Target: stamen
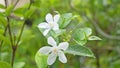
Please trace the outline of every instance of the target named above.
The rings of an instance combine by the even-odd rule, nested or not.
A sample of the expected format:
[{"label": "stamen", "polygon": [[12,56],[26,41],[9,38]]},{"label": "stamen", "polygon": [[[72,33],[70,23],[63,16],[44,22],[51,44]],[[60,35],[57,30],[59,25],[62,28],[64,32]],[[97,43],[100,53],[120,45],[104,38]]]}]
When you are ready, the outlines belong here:
[{"label": "stamen", "polygon": [[57,52],[57,48],[54,48],[53,51],[56,52]]}]

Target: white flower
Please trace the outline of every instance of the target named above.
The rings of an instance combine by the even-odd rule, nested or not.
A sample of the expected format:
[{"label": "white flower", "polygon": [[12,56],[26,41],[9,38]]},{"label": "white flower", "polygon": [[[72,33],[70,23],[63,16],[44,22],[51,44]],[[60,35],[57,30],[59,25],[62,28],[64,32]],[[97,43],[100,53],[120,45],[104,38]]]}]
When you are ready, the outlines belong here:
[{"label": "white flower", "polygon": [[69,44],[70,43],[66,42],[59,43],[58,47],[56,41],[51,37],[50,36],[47,40],[49,45],[50,45],[53,47],[47,46],[40,48],[40,53],[47,55],[48,55],[48,57],[47,61],[48,65],[52,65],[55,61],[58,55],[59,58],[59,61],[63,62],[61,63],[66,63],[67,61],[66,57],[63,52],[64,51],[68,48]]},{"label": "white flower", "polygon": [[55,31],[59,30],[59,26],[58,23],[57,23],[60,17],[60,15],[58,14],[53,17],[49,12],[46,16],[46,20],[47,22],[40,23],[38,26],[40,28],[44,28],[45,30],[43,33],[43,34],[45,37],[52,28],[54,31]]}]

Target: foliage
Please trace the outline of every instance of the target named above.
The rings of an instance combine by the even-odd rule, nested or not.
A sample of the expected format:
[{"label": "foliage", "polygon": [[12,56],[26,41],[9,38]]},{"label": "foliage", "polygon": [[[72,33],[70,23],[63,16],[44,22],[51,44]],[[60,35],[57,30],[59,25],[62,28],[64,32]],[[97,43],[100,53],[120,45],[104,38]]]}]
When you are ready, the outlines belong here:
[{"label": "foliage", "polygon": [[[42,30],[39,31],[37,25],[42,22],[45,21],[45,15],[48,13],[52,13],[53,15],[58,14],[62,15],[61,16],[61,17],[58,23],[59,23],[61,30],[62,31],[55,35],[54,31],[51,31],[49,35],[53,35],[57,42],[66,41],[70,43],[70,47],[64,52],[67,54],[68,62],[67,64],[62,64],[58,61],[53,65],[49,67],[54,68],[88,68],[86,67],[93,68],[100,68],[98,67],[105,68],[119,68],[119,64],[120,60],[119,61],[120,53],[120,41],[119,43],[120,37],[119,38],[120,32],[120,23],[119,25],[120,17],[120,13],[119,15],[120,9],[119,0],[30,0],[31,4],[27,3],[17,8],[13,7],[16,5],[10,5],[6,7],[5,5],[0,4],[0,9],[4,10],[2,13],[0,10],[0,68],[6,68],[4,67],[10,68],[10,64],[12,56],[11,56],[13,51],[12,47],[16,46],[17,45],[12,46],[10,38],[9,28],[10,27],[6,28],[8,26],[8,22],[10,22],[11,33],[13,41],[13,44],[17,44],[18,46],[17,47],[16,54],[14,62],[14,68],[37,68],[37,66],[43,68],[42,65],[44,66],[45,65],[46,67],[46,62],[42,60],[48,60],[42,55],[38,53],[39,48],[45,45],[48,45],[46,40],[47,38],[42,35]],[[87,57],[95,57],[97,58],[89,58]],[[21,36],[22,37],[20,37],[21,32],[22,31],[23,31]],[[9,20],[7,18],[8,16]],[[22,29],[24,26],[23,30]]]}]

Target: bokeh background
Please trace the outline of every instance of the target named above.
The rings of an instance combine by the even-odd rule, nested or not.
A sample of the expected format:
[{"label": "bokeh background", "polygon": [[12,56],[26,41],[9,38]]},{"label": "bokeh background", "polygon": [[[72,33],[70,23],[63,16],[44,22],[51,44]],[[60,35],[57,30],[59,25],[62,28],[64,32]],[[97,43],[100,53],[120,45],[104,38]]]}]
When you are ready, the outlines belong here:
[{"label": "bokeh background", "polygon": [[[98,36],[103,40],[99,41],[88,41],[88,42],[85,46],[89,47],[93,52],[95,54],[96,58],[92,58],[80,56],[68,55],[67,54],[68,62],[69,63],[63,64],[58,61],[53,65],[49,68],[120,68],[120,0],[29,0],[20,0],[16,7],[15,8],[14,14],[15,14],[20,17],[23,17],[24,11],[31,1],[32,1],[31,9],[35,10],[35,12],[30,15],[32,16],[27,17],[26,22],[25,28],[23,33],[20,45],[18,47],[15,59],[15,64],[19,65],[18,66],[18,68],[20,67],[25,68],[37,68],[37,66],[35,62],[35,55],[39,48],[43,46],[43,45],[47,45],[46,40],[37,27],[38,24],[44,21],[45,21],[45,16],[47,13],[51,13],[54,14],[59,12],[60,14],[67,13],[72,13],[73,15],[77,15],[77,17],[71,21],[71,24],[67,28],[71,29],[76,26],[77,26],[77,28],[84,27],[88,27],[92,28],[93,32],[94,35]],[[11,54],[11,47],[8,39],[7,41],[7,38],[1,49],[0,60],[10,62]],[[21,21],[13,20],[11,24],[12,24],[13,35],[14,33],[17,38],[17,34],[22,25],[23,21]],[[0,21],[0,29],[5,29],[1,27],[4,27],[1,18]],[[14,3],[16,0],[7,0],[9,1],[9,5]],[[1,3],[4,4],[4,0],[0,0]],[[5,10],[3,9],[2,8],[0,12],[2,12]],[[78,26],[77,25],[77,24],[81,24]],[[3,34],[1,33],[0,33],[1,36]]]}]

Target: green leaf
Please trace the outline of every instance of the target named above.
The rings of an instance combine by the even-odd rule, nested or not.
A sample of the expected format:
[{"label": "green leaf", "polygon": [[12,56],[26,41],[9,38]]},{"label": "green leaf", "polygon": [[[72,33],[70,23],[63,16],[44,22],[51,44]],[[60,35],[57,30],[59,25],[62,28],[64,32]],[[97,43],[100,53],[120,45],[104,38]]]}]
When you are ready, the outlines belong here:
[{"label": "green leaf", "polygon": [[70,54],[82,56],[95,57],[94,55],[90,49],[86,47],[77,45],[73,45],[69,46],[69,47],[65,52],[65,53],[69,53]]},{"label": "green leaf", "polygon": [[102,40],[102,39],[96,36],[91,36],[87,39],[90,40]]},{"label": "green leaf", "polygon": [[89,28],[82,28],[78,29],[73,33],[74,41],[79,44],[81,45],[85,45],[83,44],[87,43],[87,37],[88,37],[92,34],[92,30]]},{"label": "green leaf", "polygon": [[47,56],[39,53],[38,51],[35,56],[35,60],[37,64],[38,68],[47,68],[48,64],[47,66]]},{"label": "green leaf", "polygon": [[85,45],[87,42],[87,40],[81,40],[77,41],[74,39],[75,42],[80,45]]},{"label": "green leaf", "polygon": [[9,16],[13,9],[13,5],[11,5],[7,7],[5,12],[7,17],[8,16]]},{"label": "green leaf", "polygon": [[14,68],[23,68],[25,64],[25,62],[17,62],[14,64]]},{"label": "green leaf", "polygon": [[23,16],[24,12],[25,14],[26,8],[22,7],[23,8],[18,8],[15,10],[14,11],[15,14],[19,16]]},{"label": "green leaf", "polygon": [[24,15],[24,16],[26,19],[30,18],[33,13],[34,13],[35,9],[31,9],[27,11],[26,11]]},{"label": "green leaf", "polygon": [[60,27],[60,28],[64,28],[69,24],[73,17],[72,13],[67,13],[62,15],[61,16],[61,17],[58,23],[59,23]]},{"label": "green leaf", "polygon": [[64,29],[59,29],[61,30],[57,31],[55,37],[57,37],[62,34],[66,32],[66,30]]},{"label": "green leaf", "polygon": [[0,4],[0,8],[5,9],[5,6],[2,4]]},{"label": "green leaf", "polygon": [[0,42],[2,40],[6,43],[10,43],[10,42],[9,38],[4,36],[0,34]]},{"label": "green leaf", "polygon": [[85,33],[87,37],[91,35],[92,33],[92,29],[90,28],[82,28],[79,30]]},{"label": "green leaf", "polygon": [[0,61],[0,68],[11,68],[11,65],[10,64],[6,62]]},{"label": "green leaf", "polygon": [[0,16],[0,25],[3,25],[5,27],[7,23],[6,19],[5,18],[5,17]]}]

